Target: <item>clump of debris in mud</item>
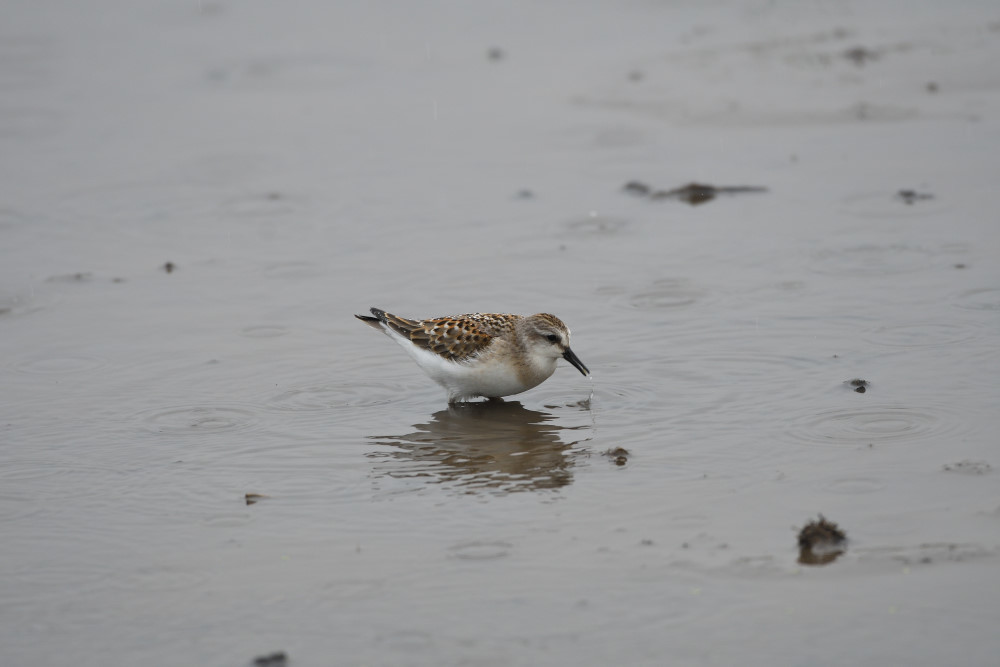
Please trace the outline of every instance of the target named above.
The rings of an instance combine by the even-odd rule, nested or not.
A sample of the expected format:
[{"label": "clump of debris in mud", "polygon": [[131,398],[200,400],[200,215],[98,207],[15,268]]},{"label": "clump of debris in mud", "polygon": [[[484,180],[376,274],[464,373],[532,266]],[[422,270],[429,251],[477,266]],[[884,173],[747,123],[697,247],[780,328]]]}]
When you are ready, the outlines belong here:
[{"label": "clump of debris in mud", "polygon": [[916,202],[930,200],[934,198],[933,194],[920,192],[910,189],[901,189],[896,193],[895,197],[908,205],[912,205]]},{"label": "clump of debris in mud", "polygon": [[622,188],[627,193],[655,200],[666,199],[675,199],[686,202],[692,206],[701,204],[714,199],[719,195],[768,192],[767,188],[760,186],[721,186],[692,182],[686,185],[668,190],[660,189],[655,189],[643,182],[634,180],[627,182]]},{"label": "clump of debris in mud", "polygon": [[602,455],[608,458],[618,466],[624,466],[628,461],[628,457],[631,455],[629,451],[622,447],[614,447],[602,452]]},{"label": "clump of debris in mud", "polygon": [[856,378],[851,380],[845,381],[845,384],[852,388],[854,392],[861,393],[866,393],[867,389],[871,383],[865,379]]},{"label": "clump of debris in mud", "polygon": [[846,549],[847,539],[845,532],[835,523],[826,519],[821,513],[816,520],[809,521],[798,533],[798,544],[800,552],[798,562],[805,565],[824,565],[830,563],[843,554]]}]

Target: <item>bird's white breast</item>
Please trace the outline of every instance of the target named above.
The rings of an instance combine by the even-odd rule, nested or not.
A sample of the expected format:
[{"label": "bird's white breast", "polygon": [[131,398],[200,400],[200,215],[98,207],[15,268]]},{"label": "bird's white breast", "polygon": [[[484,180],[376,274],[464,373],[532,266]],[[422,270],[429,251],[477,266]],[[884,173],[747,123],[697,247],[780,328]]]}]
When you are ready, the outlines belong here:
[{"label": "bird's white breast", "polygon": [[429,350],[416,346],[408,339],[387,328],[386,333],[403,347],[428,376],[445,388],[452,400],[479,396],[498,397],[520,393],[534,387],[552,375],[556,366],[554,358],[539,366],[537,359],[531,359],[531,365],[526,368],[516,363],[507,355],[493,353],[462,362],[450,361]]}]

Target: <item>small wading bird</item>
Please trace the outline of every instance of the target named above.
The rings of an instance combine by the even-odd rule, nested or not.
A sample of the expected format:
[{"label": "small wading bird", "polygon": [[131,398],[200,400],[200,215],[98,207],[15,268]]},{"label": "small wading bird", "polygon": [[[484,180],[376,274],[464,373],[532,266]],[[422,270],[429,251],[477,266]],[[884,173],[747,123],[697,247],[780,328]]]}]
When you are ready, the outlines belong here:
[{"label": "small wading bird", "polygon": [[586,377],[590,372],[570,348],[570,332],[563,322],[553,315],[542,313],[529,316],[477,313],[423,320],[412,320],[396,316],[377,308],[370,308],[373,316],[355,315],[358,319],[385,333],[402,346],[427,374],[447,390],[449,403],[475,397],[496,398],[521,393],[538,385],[554,373],[558,358],[564,358]]}]

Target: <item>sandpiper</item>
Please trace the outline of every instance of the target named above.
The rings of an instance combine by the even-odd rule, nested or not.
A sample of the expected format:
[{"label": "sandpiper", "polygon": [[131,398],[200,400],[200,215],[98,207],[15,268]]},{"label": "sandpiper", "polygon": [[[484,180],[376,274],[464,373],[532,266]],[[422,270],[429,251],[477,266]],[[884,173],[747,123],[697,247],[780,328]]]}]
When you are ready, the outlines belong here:
[{"label": "sandpiper", "polygon": [[564,358],[584,375],[590,372],[570,348],[570,331],[561,320],[550,314],[542,313],[529,316],[477,313],[421,320],[412,320],[396,316],[377,308],[370,308],[374,316],[356,315],[358,319],[384,332],[401,345],[427,374],[446,389],[450,403],[476,397],[496,398],[521,393],[538,385],[554,373],[558,358]]}]

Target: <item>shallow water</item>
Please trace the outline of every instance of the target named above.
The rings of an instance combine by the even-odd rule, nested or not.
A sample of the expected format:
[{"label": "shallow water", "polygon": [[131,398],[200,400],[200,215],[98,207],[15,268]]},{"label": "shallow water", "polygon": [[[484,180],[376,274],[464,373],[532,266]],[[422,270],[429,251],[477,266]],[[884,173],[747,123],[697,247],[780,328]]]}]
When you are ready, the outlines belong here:
[{"label": "shallow water", "polygon": [[[294,665],[731,664],[949,664],[992,665],[998,652],[1000,505],[996,435],[1000,369],[1000,236],[994,203],[1000,134],[1000,17],[991,4],[831,3],[529,3],[488,7],[243,2],[137,3],[107,0],[94,7],[20,5],[0,27],[0,608],[2,663],[52,665],[244,665],[280,649]],[[591,382],[566,364],[544,385],[504,403],[452,406],[397,346],[353,319],[371,305],[415,318],[473,311],[554,312],[573,329],[573,349],[595,374]],[[823,568],[799,565],[795,530],[822,512],[850,538],[846,553]],[[637,179],[664,191],[692,182],[769,188],[765,193],[723,195],[698,205],[631,196],[621,186]],[[844,54],[861,45],[873,55],[860,61]],[[871,383],[862,395],[846,383],[857,377]],[[907,202],[901,189],[933,195]],[[626,448],[626,463],[603,453]]]}]

